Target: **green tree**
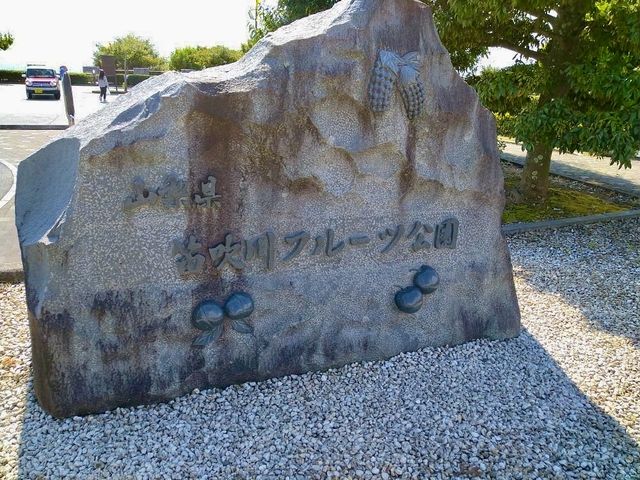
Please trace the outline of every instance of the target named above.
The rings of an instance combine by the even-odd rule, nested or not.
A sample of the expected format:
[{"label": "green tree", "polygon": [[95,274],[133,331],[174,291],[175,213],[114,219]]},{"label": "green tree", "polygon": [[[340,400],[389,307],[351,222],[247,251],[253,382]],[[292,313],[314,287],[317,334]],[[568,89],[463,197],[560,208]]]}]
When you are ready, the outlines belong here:
[{"label": "green tree", "polygon": [[468,75],[465,80],[478,91],[483,104],[493,112],[496,118],[498,127],[498,133],[510,137],[517,137],[517,115],[522,111],[531,107],[532,103],[538,98],[539,84],[541,80],[539,70],[536,64],[524,63],[519,60],[516,64],[502,69],[497,69],[492,67],[486,68],[478,75]]},{"label": "green tree", "polygon": [[146,67],[162,69],[166,68],[166,62],[158,53],[149,39],[142,38],[130,33],[123,37],[116,38],[111,42],[105,45],[97,44],[93,54],[93,60],[96,65],[100,65],[100,57],[103,55],[112,55],[116,57],[116,68],[124,68],[126,58],[127,68],[138,67]]},{"label": "green tree", "polygon": [[188,69],[193,69],[200,70],[206,68],[235,62],[241,57],[242,52],[222,46],[204,47],[200,46],[192,47],[186,47],[174,50],[170,56],[169,64],[171,69],[175,70]]},{"label": "green tree", "polygon": [[514,66],[501,70],[488,70],[472,80],[482,100],[498,117],[499,125],[524,145],[527,151],[527,160],[519,186],[525,201],[544,201],[547,197],[550,158],[554,147],[563,152],[584,151],[600,156],[610,156],[612,162],[625,167],[631,167],[630,159],[640,147],[640,0],[479,0],[472,2],[457,0],[424,0],[433,6],[436,24],[444,44],[451,51],[453,64],[462,71],[472,68],[489,47],[502,47],[512,51],[522,60]]},{"label": "green tree", "polygon": [[242,47],[243,53],[247,51],[258,41],[268,33],[277,29],[298,19],[324,10],[334,5],[339,0],[278,0],[277,6],[273,7],[265,6],[256,0],[256,8],[250,13],[249,32],[249,39]]},{"label": "green tree", "polygon": [[6,50],[13,44],[14,38],[10,33],[0,33],[0,50]]}]

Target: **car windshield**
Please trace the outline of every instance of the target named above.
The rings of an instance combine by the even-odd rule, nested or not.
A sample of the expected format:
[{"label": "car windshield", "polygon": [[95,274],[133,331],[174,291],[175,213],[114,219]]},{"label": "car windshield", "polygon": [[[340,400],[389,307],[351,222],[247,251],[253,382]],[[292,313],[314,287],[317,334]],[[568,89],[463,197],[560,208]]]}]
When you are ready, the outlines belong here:
[{"label": "car windshield", "polygon": [[36,69],[30,68],[31,69],[27,69],[26,77],[54,77],[55,75],[54,70],[50,69],[40,68]]}]

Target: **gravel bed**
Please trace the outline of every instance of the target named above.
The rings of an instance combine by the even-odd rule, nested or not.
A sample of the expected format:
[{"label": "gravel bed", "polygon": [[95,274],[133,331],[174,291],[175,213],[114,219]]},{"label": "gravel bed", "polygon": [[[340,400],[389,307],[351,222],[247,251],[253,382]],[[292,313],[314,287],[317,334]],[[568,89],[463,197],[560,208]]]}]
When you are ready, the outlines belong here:
[{"label": "gravel bed", "polygon": [[35,403],[30,382],[30,354],[22,285],[0,285],[0,359],[1,365],[0,478],[222,478],[362,478],[623,479],[640,478],[640,225],[639,219],[516,235],[509,238],[525,330],[518,338],[502,342],[478,341],[451,348],[428,349],[395,357],[389,361],[351,365],[341,369],[199,392],[166,403],[59,421],[47,416]]}]

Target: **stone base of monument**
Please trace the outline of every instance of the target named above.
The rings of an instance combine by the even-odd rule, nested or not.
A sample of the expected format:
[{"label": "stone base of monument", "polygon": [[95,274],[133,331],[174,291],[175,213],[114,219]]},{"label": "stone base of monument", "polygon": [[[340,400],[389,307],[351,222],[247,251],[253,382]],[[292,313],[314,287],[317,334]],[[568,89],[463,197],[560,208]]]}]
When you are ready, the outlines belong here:
[{"label": "stone base of monument", "polygon": [[148,80],[75,127],[19,165],[16,214],[26,279],[36,396],[45,410],[58,417],[104,411],[115,407],[167,400],[193,390],[341,366],[350,362],[382,359],[428,346],[452,345],[479,338],[504,339],[519,334],[520,320],[508,251],[499,226],[504,198],[494,119],[454,70],[433,26],[430,9],[414,0],[344,0],[328,11],[291,24],[264,38],[240,62],[186,75],[170,73]]}]

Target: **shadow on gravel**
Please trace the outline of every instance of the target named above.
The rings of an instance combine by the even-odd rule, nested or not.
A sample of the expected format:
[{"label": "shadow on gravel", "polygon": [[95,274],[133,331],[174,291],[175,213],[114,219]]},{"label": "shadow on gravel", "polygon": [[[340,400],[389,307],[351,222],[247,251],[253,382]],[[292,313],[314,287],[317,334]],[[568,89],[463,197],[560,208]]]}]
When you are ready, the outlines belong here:
[{"label": "shadow on gravel", "polygon": [[334,470],[339,478],[381,478],[383,472],[391,478],[494,478],[498,479],[573,478],[640,479],[640,450],[621,426],[581,393],[548,353],[526,330],[515,340],[493,342],[482,340],[451,348],[429,349],[398,356],[386,362],[350,365],[341,369],[195,393],[167,404],[117,410],[107,414],[56,421],[41,411],[30,393],[23,421],[19,465],[19,478],[285,478],[325,478]]},{"label": "shadow on gravel", "polygon": [[640,219],[628,219],[599,224],[569,227],[553,230],[533,232],[513,238],[509,244],[518,244],[518,237],[526,238],[527,247],[533,254],[513,257],[514,265],[522,269],[519,274],[529,284],[539,291],[560,296],[567,303],[579,310],[588,323],[598,329],[619,337],[627,338],[635,348],[640,348],[640,253]]}]

